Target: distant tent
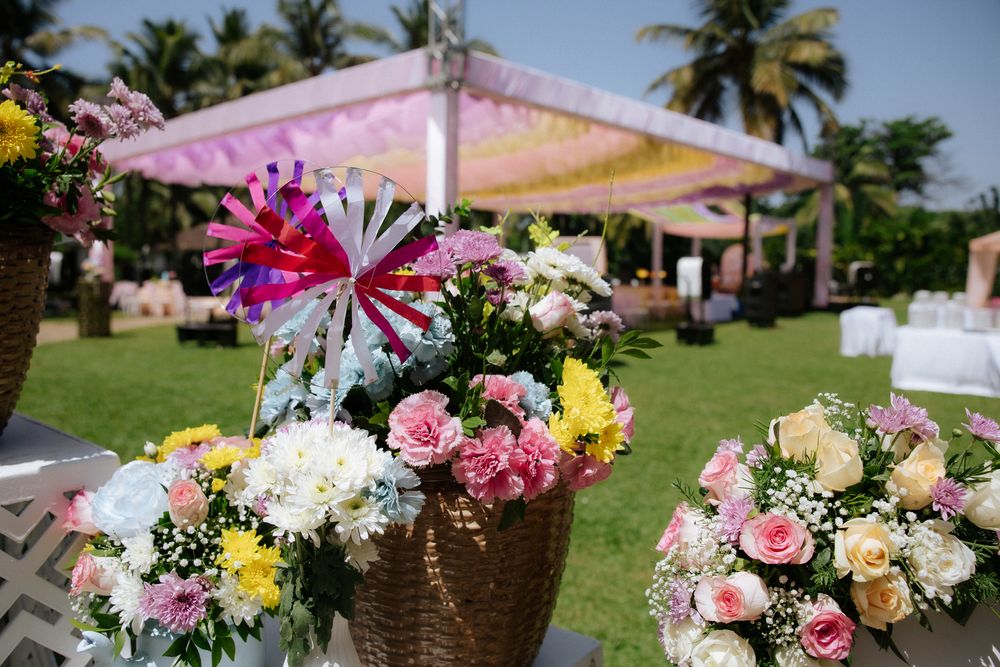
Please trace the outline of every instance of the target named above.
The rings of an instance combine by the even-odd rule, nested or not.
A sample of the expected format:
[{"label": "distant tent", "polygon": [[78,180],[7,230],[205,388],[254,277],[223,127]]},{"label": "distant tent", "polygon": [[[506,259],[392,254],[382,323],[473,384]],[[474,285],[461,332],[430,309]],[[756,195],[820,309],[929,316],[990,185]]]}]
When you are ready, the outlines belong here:
[{"label": "distant tent", "polygon": [[966,289],[966,302],[968,306],[977,308],[987,306],[993,291],[1000,254],[1000,230],[974,239],[969,242],[969,262]]}]

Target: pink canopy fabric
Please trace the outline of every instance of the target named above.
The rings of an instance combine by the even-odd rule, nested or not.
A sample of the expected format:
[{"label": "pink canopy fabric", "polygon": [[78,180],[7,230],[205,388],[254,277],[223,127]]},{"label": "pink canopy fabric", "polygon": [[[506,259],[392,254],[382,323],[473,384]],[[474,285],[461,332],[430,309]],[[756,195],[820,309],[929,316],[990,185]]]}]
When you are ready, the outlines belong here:
[{"label": "pink canopy fabric", "polygon": [[[615,171],[612,210],[623,211],[636,206],[696,201],[810,188],[832,180],[830,164],[790,153],[779,146],[679,114],[521,67],[476,52],[467,56],[459,103],[458,192],[483,210],[531,210],[596,213],[607,209],[610,175]],[[347,164],[377,171],[397,181],[417,199],[424,200],[426,183],[426,129],[432,80],[426,52],[420,50],[280,87],[170,120],[164,133],[150,133],[134,142],[106,145],[105,155],[119,168],[137,170],[151,178],[186,185],[238,183],[246,172],[272,160],[300,158],[316,166]]]},{"label": "pink canopy fabric", "polygon": [[[648,206],[637,207],[631,210],[633,214],[659,226],[665,234],[687,238],[708,239],[737,239],[743,237],[744,219],[741,211],[732,210],[738,205],[727,201],[724,206],[727,210],[723,213],[718,213],[705,204],[679,205],[658,207]],[[790,227],[794,225],[794,221],[753,214],[751,218],[751,235],[772,236],[786,233]]]}]

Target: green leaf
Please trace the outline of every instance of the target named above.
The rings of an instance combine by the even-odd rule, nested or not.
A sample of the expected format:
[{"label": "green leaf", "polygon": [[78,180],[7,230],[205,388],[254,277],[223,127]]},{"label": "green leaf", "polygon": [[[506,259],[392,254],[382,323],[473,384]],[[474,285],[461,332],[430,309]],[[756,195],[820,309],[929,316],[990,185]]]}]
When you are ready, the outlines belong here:
[{"label": "green leaf", "polygon": [[644,359],[651,359],[652,357],[647,353],[643,351],[638,349],[631,348],[629,349],[619,350],[619,354],[625,355],[637,358]]},{"label": "green leaf", "polygon": [[515,526],[525,519],[526,502],[522,497],[515,500],[507,501],[505,504],[502,516],[497,530],[500,532]]},{"label": "green leaf", "polygon": [[235,660],[236,650],[236,645],[234,639],[230,636],[226,636],[221,642],[222,648],[230,660]]},{"label": "green leaf", "polygon": [[201,649],[206,651],[211,649],[210,645],[207,639],[201,631],[197,629],[191,633],[191,639],[194,645]]},{"label": "green leaf", "polygon": [[221,661],[222,657],[222,650],[223,646],[222,642],[217,640],[212,646],[211,651],[212,667],[217,667]]},{"label": "green leaf", "polygon": [[172,642],[168,648],[163,653],[164,657],[176,657],[184,655],[186,653],[188,644],[189,637],[186,635],[182,635]]}]

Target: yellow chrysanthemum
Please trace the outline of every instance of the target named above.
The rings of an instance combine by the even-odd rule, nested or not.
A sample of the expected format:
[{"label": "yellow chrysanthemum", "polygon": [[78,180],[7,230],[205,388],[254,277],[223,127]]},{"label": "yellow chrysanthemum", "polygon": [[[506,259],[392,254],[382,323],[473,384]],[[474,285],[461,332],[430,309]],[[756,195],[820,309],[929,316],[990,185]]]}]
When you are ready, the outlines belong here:
[{"label": "yellow chrysanthemum", "polygon": [[157,461],[162,462],[173,452],[180,448],[207,441],[213,438],[221,436],[221,432],[218,426],[213,424],[206,424],[198,427],[188,428],[181,431],[174,432],[167,436],[158,449],[157,454]]},{"label": "yellow chrysanthemum", "polygon": [[251,439],[252,445],[244,451],[243,459],[255,459],[260,457],[262,440],[258,438]]},{"label": "yellow chrysanthemum", "polygon": [[240,570],[238,587],[247,593],[260,599],[264,607],[269,609],[278,605],[280,598],[280,589],[274,582],[275,572],[274,564],[269,563],[267,558],[259,557]]},{"label": "yellow chrysanthemum", "polygon": [[34,116],[23,109],[12,100],[6,100],[0,104],[0,166],[17,160],[21,158],[34,158],[36,154],[38,131]]},{"label": "yellow chrysanthemum", "polygon": [[217,558],[215,564],[222,567],[230,573],[235,573],[258,558],[260,536],[254,530],[242,531],[235,529],[223,529],[221,533],[220,554]]},{"label": "yellow chrysanthemum", "polygon": [[225,486],[227,480],[220,478],[213,478],[211,482],[211,488],[212,492],[218,492],[222,490]]},{"label": "yellow chrysanthemum", "polygon": [[229,445],[214,447],[200,457],[199,461],[209,470],[217,470],[231,465],[237,461],[241,460],[246,457],[248,450]]},{"label": "yellow chrysanthemum", "polygon": [[614,457],[614,453],[624,440],[620,425],[616,421],[615,409],[597,373],[577,359],[568,358],[564,364],[562,382],[557,388],[563,412],[551,414],[549,428],[556,441],[565,452],[579,454],[580,442],[585,443],[586,451],[603,462],[610,462]]}]

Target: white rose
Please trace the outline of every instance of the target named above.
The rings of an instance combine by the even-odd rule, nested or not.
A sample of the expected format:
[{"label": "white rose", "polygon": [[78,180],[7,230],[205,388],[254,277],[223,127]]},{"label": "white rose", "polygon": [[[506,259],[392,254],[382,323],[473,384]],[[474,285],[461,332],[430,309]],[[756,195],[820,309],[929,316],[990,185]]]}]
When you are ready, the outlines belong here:
[{"label": "white rose", "polygon": [[986,530],[1000,530],[1000,469],[996,469],[991,475],[989,481],[973,487],[972,491],[967,500],[964,511],[967,518],[975,525]]},{"label": "white rose", "polygon": [[695,646],[691,654],[691,667],[756,667],[756,658],[753,650],[747,641],[731,630],[715,630],[710,633]]},{"label": "white rose", "polygon": [[572,301],[563,293],[553,290],[540,301],[528,309],[534,328],[541,333],[547,333],[568,324],[571,320],[576,319],[576,310]]},{"label": "white rose", "polygon": [[954,526],[948,522],[936,520],[923,523],[924,529],[919,531],[908,560],[916,575],[917,579],[929,593],[937,595],[952,595],[954,586],[968,580],[975,571],[976,558],[973,551],[951,534]]},{"label": "white rose", "polygon": [[929,442],[924,442],[913,449],[905,459],[894,467],[887,488],[901,496],[900,505],[903,509],[912,510],[922,509],[932,502],[930,492],[935,483],[946,475],[944,453],[935,445]]},{"label": "white rose", "polygon": [[816,461],[816,480],[825,490],[841,492],[847,488],[861,481],[863,474],[863,466],[859,453],[858,443],[845,434],[831,430],[820,435],[818,446],[815,451]]},{"label": "white rose", "polygon": [[660,642],[667,656],[673,663],[684,664],[690,660],[692,651],[695,645],[703,635],[704,627],[689,617],[678,623],[672,623],[668,620],[664,619],[660,626]]}]

